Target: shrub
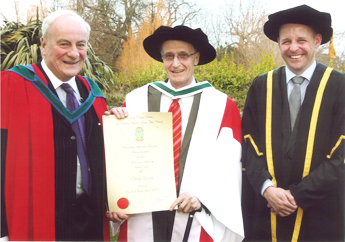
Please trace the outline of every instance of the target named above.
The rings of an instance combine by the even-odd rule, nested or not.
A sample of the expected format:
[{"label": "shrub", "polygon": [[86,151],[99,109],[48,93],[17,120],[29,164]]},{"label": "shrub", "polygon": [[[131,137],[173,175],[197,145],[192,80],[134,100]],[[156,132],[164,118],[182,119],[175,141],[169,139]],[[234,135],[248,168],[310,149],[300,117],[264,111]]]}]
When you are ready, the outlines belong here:
[{"label": "shrub", "polygon": [[[208,81],[217,89],[223,92],[233,99],[241,111],[243,109],[247,93],[253,79],[258,75],[269,71],[276,68],[276,66],[272,54],[264,54],[263,52],[261,62],[256,64],[252,64],[248,71],[242,64],[235,64],[233,55],[223,57],[220,61],[215,60],[210,63],[205,65],[197,66],[194,73],[195,77],[198,81]],[[107,98],[108,107],[121,106],[125,100],[125,95],[134,89],[154,81],[164,81],[167,77],[163,68],[163,64],[152,60],[147,67],[136,66],[125,72],[121,72],[117,73],[114,83],[104,92]]]}]

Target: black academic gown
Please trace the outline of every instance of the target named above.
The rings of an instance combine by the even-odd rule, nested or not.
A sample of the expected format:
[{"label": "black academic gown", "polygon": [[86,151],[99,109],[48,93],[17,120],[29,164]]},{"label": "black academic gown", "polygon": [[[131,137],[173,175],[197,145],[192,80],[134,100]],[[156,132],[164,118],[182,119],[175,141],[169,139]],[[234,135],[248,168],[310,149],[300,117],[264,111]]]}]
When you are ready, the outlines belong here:
[{"label": "black academic gown", "polygon": [[[310,172],[308,176],[302,179],[310,122],[317,91],[326,66],[318,63],[306,91],[305,98],[293,131],[291,131],[286,85],[286,76],[284,67],[277,68],[273,74],[272,121],[272,145],[274,169],[278,187],[290,190],[297,203],[304,211],[299,238],[299,241],[344,241],[344,188],[345,100],[345,74],[336,71],[332,72],[324,92],[317,122]],[[272,178],[267,168],[265,136],[266,114],[266,103],[267,73],[256,77],[248,93],[242,120],[243,136],[250,135],[254,141],[243,140],[243,188],[242,201],[246,241],[271,241],[271,230],[270,211],[267,207],[267,202],[261,195],[261,188],[265,180]],[[297,212],[284,218],[277,216],[277,241],[291,241]],[[331,154],[330,158],[326,157]]]}]

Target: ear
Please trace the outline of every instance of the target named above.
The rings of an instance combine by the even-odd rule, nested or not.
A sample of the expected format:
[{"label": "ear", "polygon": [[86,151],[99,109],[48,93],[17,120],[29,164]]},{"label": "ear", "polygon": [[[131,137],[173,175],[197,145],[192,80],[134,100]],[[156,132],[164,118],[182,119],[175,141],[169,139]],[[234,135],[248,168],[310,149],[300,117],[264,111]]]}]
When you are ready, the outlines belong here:
[{"label": "ear", "polygon": [[280,38],[278,36],[277,41],[277,42],[280,49]]},{"label": "ear", "polygon": [[42,56],[45,56],[46,52],[45,47],[46,49],[47,42],[46,44],[46,39],[43,37],[41,37],[41,48]]},{"label": "ear", "polygon": [[200,52],[199,52],[195,54],[194,62],[194,66],[197,66],[199,62],[200,54]]},{"label": "ear", "polygon": [[320,34],[316,34],[315,39],[314,37],[315,41],[315,45],[316,49],[321,45],[322,39],[322,35]]}]

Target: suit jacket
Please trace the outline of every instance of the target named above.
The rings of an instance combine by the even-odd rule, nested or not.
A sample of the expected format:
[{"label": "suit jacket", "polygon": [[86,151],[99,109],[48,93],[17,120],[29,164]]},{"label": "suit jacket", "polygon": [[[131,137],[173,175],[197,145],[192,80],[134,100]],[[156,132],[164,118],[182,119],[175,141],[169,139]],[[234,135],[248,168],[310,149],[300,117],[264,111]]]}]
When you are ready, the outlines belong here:
[{"label": "suit jacket", "polygon": [[[55,220],[56,226],[56,240],[65,240],[72,236],[76,236],[75,231],[79,229],[84,231],[88,226],[92,219],[99,222],[94,223],[94,231],[98,231],[98,240],[102,238],[103,191],[103,138],[103,134],[102,127],[93,106],[84,114],[85,124],[85,134],[87,150],[87,154],[90,162],[91,194],[87,199],[91,202],[86,205],[85,211],[86,217],[83,216],[81,220],[73,216],[77,206],[76,189],[77,155],[77,146],[76,139],[71,139],[75,134],[72,129],[71,125],[56,109],[52,109],[54,127],[55,147],[55,180],[56,202],[56,216]],[[76,82],[81,96],[85,101],[88,96],[88,92],[86,88],[77,77]],[[46,76],[50,90],[56,95],[57,94],[48,77]],[[45,74],[39,63],[38,66]]]},{"label": "suit jacket", "polygon": [[[272,145],[274,169],[278,187],[290,190],[297,203],[304,211],[300,235],[300,240],[341,240],[343,236],[343,230],[344,212],[344,197],[338,193],[344,190],[344,143],[345,111],[345,75],[336,71],[332,72],[324,91],[319,114],[313,147],[311,167],[309,175],[303,179],[302,178],[312,112],[316,98],[316,94],[326,68],[323,64],[318,64],[306,91],[305,98],[293,131],[291,131],[286,85],[285,68],[281,67],[273,71],[272,124]],[[269,241],[271,237],[270,232],[270,214],[266,201],[260,194],[264,180],[272,178],[267,167],[265,138],[267,73],[256,77],[248,93],[242,121],[243,135],[250,135],[254,141],[244,140],[242,162],[245,169],[243,177],[243,208],[246,237],[248,241],[261,239]],[[277,238],[291,240],[296,214],[283,218],[277,216]]]}]

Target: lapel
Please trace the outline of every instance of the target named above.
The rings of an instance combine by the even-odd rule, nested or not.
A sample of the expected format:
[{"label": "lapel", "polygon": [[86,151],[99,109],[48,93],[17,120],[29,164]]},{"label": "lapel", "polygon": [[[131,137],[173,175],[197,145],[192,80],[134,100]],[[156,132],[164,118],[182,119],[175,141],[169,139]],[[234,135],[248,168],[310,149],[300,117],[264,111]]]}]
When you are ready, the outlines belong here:
[{"label": "lapel", "polygon": [[[85,132],[86,144],[89,144],[89,141],[92,140],[93,133],[92,130],[95,126],[95,125],[93,122],[93,120],[91,112],[89,112],[93,109],[92,105],[89,110],[83,115],[85,122]],[[80,95],[83,100],[86,100],[88,97],[88,91],[86,87],[82,84],[81,80],[77,77],[76,76],[76,81],[77,87],[79,91]]]},{"label": "lapel", "polygon": [[194,95],[193,103],[192,105],[190,114],[188,122],[184,136],[181,147],[181,153],[182,155],[188,146],[189,148],[189,145],[196,121],[197,116],[200,102],[201,94],[202,93],[197,93],[199,94]]},{"label": "lapel", "polygon": [[149,86],[148,91],[148,112],[160,112],[160,106],[161,96],[163,94],[151,86]]},{"label": "lapel", "polygon": [[[41,72],[42,72],[44,76],[47,81],[48,85],[48,88],[53,92],[56,97],[58,97],[57,93],[50,80],[44,71],[41,65],[41,63],[38,63],[37,66]],[[66,126],[70,127],[70,129],[72,129],[70,124],[66,119],[66,118],[61,115],[56,109],[52,107],[52,112],[54,112]]]},{"label": "lapel", "polygon": [[283,149],[286,153],[287,152],[290,138],[291,136],[291,126],[290,115],[288,99],[287,91],[286,78],[285,68],[284,67],[280,77],[281,83],[280,81],[281,87],[282,109],[282,123],[283,143]]},{"label": "lapel", "polygon": [[180,166],[179,175],[179,181],[178,194],[179,194],[181,182],[182,182],[183,174],[184,169],[189,148],[191,139],[195,125],[199,107],[201,97],[201,93],[197,93],[199,94],[194,95],[194,97],[188,122],[185,132],[184,137],[182,141],[181,150],[179,161],[179,168]]},{"label": "lapel", "polygon": [[291,144],[291,133],[290,116],[288,100],[287,91],[286,78],[285,67],[283,67],[278,69],[278,70],[273,76],[274,80],[273,85],[273,100],[272,106],[274,115],[273,116],[272,130],[273,132],[273,139],[281,142],[276,143],[272,144],[274,148],[274,146],[280,147],[278,143],[280,143],[282,150],[284,154],[288,151],[289,147]]},{"label": "lapel", "polygon": [[[88,98],[88,92],[87,88],[83,85],[79,78],[76,75],[76,83],[81,97],[85,100]],[[58,97],[57,93],[50,80],[46,74],[41,66],[41,63],[37,64],[37,65],[42,73],[44,74],[45,80],[46,78],[48,84],[48,88]],[[65,117],[58,112],[55,108],[52,108],[52,112],[56,113],[62,123],[71,129],[72,129],[71,125],[70,124]],[[93,127],[92,123],[91,125],[90,123],[91,119],[86,117],[90,116],[88,115],[89,111],[88,111],[84,114],[85,120],[85,129],[86,134],[90,134],[92,132],[88,132],[90,127]],[[90,137],[87,137],[88,141]],[[92,108],[91,106],[90,110]]]}]

